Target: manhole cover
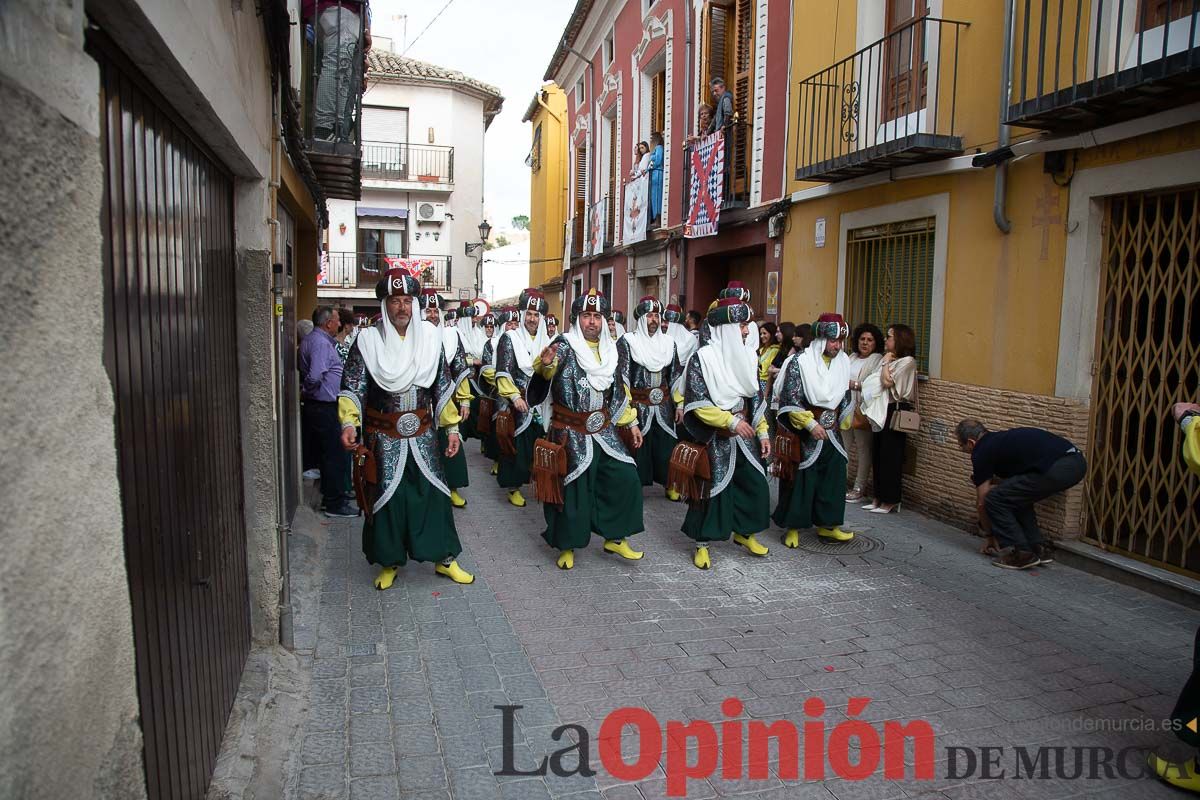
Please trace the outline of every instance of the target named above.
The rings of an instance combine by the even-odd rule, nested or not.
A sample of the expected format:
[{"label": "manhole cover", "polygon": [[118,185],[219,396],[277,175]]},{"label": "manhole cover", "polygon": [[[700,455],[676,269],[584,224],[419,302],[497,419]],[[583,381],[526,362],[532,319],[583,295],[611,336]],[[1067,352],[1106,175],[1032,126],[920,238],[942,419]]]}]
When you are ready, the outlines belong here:
[{"label": "manhole cover", "polygon": [[882,542],[857,532],[853,539],[845,542],[838,542],[819,537],[814,530],[800,532],[800,548],[809,552],[830,555],[857,555],[866,553],[884,547]]}]

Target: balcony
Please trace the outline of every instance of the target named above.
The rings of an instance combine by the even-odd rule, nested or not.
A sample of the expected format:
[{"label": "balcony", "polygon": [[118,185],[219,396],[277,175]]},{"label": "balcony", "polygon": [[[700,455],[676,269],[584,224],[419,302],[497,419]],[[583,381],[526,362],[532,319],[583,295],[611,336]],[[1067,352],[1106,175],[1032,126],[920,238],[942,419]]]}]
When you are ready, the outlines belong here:
[{"label": "balcony", "polygon": [[1200,99],[1200,3],[1192,0],[1027,0],[1017,3],[1012,39],[1013,68],[1010,104],[1004,117],[1007,124],[1064,132],[1086,129],[1176,107]]},{"label": "balcony", "polygon": [[956,108],[960,35],[969,23],[926,17],[911,22],[878,41],[799,83],[798,132],[796,150],[796,180],[837,182],[901,166],[948,157],[962,153],[962,139],[956,135]]},{"label": "balcony", "polygon": [[362,153],[362,174],[364,179],[396,181],[414,181],[432,188],[451,187],[454,182],[454,148],[446,146],[376,142],[363,142]]},{"label": "balcony", "polygon": [[423,288],[445,289],[449,287],[452,260],[450,256],[438,255],[409,255],[369,252],[336,251],[324,253],[317,283],[319,289],[335,288],[373,291],[383,272],[395,266],[418,270],[417,277]]},{"label": "balcony", "polygon": [[326,195],[331,198],[357,200],[361,198],[361,122],[364,58],[363,47],[364,17],[345,7],[334,6],[323,10],[313,17],[305,20],[304,62],[307,66],[304,91],[305,97],[304,139],[307,156],[317,179]]},{"label": "balcony", "polygon": [[[725,172],[724,193],[721,205],[721,210],[748,208],[750,196],[750,176],[752,129],[749,124],[736,118],[726,126]],[[689,204],[693,165],[692,143],[685,142],[684,148],[682,191],[681,195],[684,221],[690,218]]]}]

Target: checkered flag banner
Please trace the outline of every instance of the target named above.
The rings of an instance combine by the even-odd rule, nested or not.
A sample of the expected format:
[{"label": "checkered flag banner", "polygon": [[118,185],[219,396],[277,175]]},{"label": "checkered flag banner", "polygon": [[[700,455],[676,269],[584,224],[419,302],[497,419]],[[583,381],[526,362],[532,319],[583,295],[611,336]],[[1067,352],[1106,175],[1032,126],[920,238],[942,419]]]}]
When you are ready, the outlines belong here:
[{"label": "checkered flag banner", "polygon": [[688,239],[716,235],[718,231],[719,214],[724,194],[724,177],[725,160],[724,131],[718,131],[699,140],[690,150],[691,168],[691,178],[689,190],[689,207],[688,218],[684,226],[684,236]]}]

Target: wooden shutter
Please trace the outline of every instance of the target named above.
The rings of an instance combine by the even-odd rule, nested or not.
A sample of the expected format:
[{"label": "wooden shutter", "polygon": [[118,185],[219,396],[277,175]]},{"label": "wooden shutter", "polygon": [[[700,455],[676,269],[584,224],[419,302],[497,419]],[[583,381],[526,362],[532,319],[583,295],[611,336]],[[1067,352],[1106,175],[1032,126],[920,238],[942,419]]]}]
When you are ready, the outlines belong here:
[{"label": "wooden shutter", "polygon": [[616,189],[617,185],[617,148],[618,142],[616,118],[607,121],[609,145],[608,154],[608,190],[606,243],[610,248],[615,240],[614,232],[618,197]]},{"label": "wooden shutter", "polygon": [[1186,0],[1138,0],[1137,18],[1134,30],[1139,33],[1143,31],[1166,25],[1168,21],[1174,22],[1192,13],[1192,4]]},{"label": "wooden shutter", "polygon": [[710,2],[705,11],[703,29],[702,72],[703,82],[698,88],[700,102],[712,104],[710,81],[716,77],[721,77],[729,83],[730,77],[726,72],[728,62],[730,25],[732,14],[731,6],[723,2]]},{"label": "wooden shutter", "polygon": [[660,72],[651,77],[651,114],[650,118],[651,128],[650,133],[663,132],[665,128],[665,72]]},{"label": "wooden shutter", "polygon": [[731,169],[735,193],[740,194],[748,189],[748,167],[750,152],[750,130],[753,99],[755,40],[755,0],[737,0],[734,10],[733,37],[730,50],[730,61],[726,75],[727,88],[733,92],[733,107],[735,115],[740,122],[734,129],[736,154]]},{"label": "wooden shutter", "polygon": [[578,146],[575,152],[575,179],[573,249],[576,254],[581,253],[585,238],[585,222],[587,215],[587,151],[585,146]]}]

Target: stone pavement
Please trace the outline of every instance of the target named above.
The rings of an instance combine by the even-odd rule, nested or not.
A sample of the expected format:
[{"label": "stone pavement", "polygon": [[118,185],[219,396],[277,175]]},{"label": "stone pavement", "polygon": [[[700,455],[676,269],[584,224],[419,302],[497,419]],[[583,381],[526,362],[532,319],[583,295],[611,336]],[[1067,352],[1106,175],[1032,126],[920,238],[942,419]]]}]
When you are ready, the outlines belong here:
[{"label": "stone pavement", "polygon": [[[377,593],[360,547],[361,520],[331,523],[292,536],[297,649],[313,672],[310,705],[288,794],[292,798],[429,798],[653,800],[667,793],[663,765],[636,783],[623,784],[600,766],[598,733],[604,716],[623,705],[647,708],[661,720],[728,721],[720,702],[738,697],[744,720],[812,722],[802,703],[816,694],[826,703],[826,735],[845,719],[850,696],[871,698],[864,721],[927,719],[936,734],[936,777],[933,781],[868,779],[845,781],[828,769],[824,781],[783,780],[774,748],[763,780],[692,779],[686,797],[856,798],[1134,798],[1178,796],[1153,780],[1013,779],[1015,746],[1097,747],[1162,746],[1181,752],[1172,733],[1132,729],[1167,715],[1190,668],[1192,641],[1200,615],[1154,596],[1058,565],[1021,573],[998,570],[976,552],[979,540],[913,513],[874,516],[852,509],[847,525],[863,535],[833,554],[810,534],[800,551],[781,547],[776,530],[763,536],[771,554],[756,559],[731,543],[713,547],[714,569],[702,573],[690,564],[691,544],[678,530],[684,508],[667,502],[658,487],[646,489],[646,532],[633,541],[648,554],[638,563],[602,553],[595,538],[570,573],[555,569],[554,552],[541,541],[542,509],[533,499],[524,510],[508,506],[472,441],[469,509],[456,512],[464,553],[459,561],[477,574],[476,584],[463,588],[433,574],[432,565],[408,564],[391,590]],[[513,765],[522,772],[575,739],[551,740],[551,732],[561,723],[581,724],[590,735],[593,777],[498,777],[503,758],[501,705],[517,705]],[[1005,780],[947,779],[946,747],[1004,747]],[[633,763],[632,738],[626,735],[622,747]],[[852,762],[869,753],[853,748]],[[1066,750],[1068,773],[1076,751]]]}]

